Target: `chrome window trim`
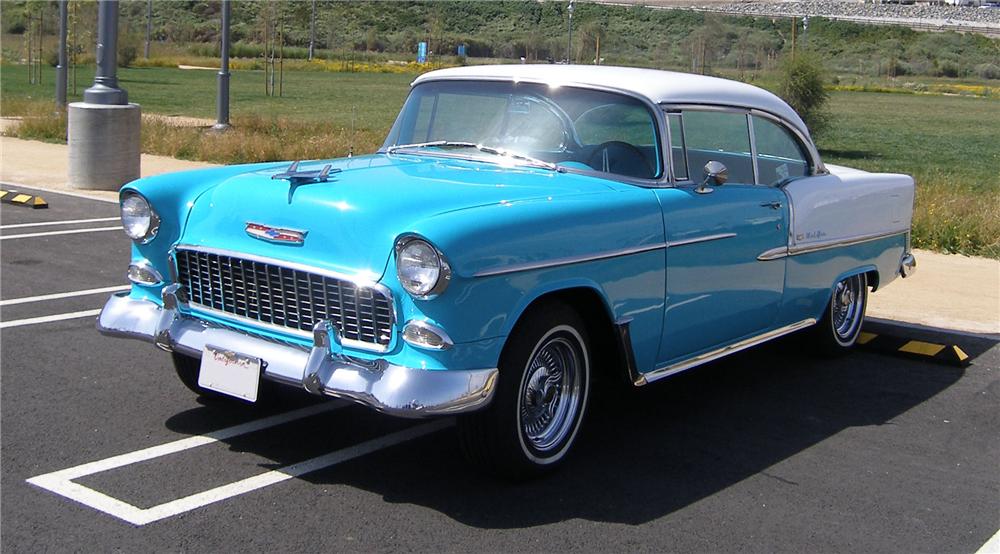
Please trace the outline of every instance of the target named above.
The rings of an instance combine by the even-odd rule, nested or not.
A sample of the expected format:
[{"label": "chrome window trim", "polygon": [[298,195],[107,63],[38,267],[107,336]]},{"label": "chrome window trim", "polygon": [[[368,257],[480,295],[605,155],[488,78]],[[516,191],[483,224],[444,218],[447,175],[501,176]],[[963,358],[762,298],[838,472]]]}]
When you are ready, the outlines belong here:
[{"label": "chrome window trim", "polygon": [[696,237],[674,241],[668,241],[667,247],[671,248],[699,243],[731,238],[738,236],[736,233],[719,233],[721,234],[716,234]]},{"label": "chrome window trim", "polygon": [[635,381],[635,386],[641,386],[649,383],[718,359],[728,355],[757,345],[815,324],[817,320],[813,318],[809,318],[757,335],[693,357],[676,363],[664,365],[641,375]]},{"label": "chrome window trim", "polygon": [[[664,103],[659,105],[663,112],[680,112],[682,123],[684,110],[699,111],[711,111],[747,114],[749,116],[758,116],[774,122],[790,132],[797,139],[804,150],[810,167],[810,176],[830,174],[821,159],[813,141],[810,139],[795,126],[790,124],[784,119],[770,112],[754,108],[742,108],[734,106],[711,104],[678,104]],[[756,152],[755,137],[751,136],[751,151]],[[756,180],[757,174],[756,155],[754,153],[753,160]],[[753,136],[752,118],[748,118],[748,124]],[[688,181],[681,182],[694,182],[690,175]]]},{"label": "chrome window trim", "polygon": [[493,276],[539,269],[544,269],[566,265],[607,259],[659,250],[667,248],[667,243],[658,243],[656,244],[633,247],[600,253],[566,257],[537,262],[530,262],[512,265],[500,268],[481,270],[473,274],[473,278]]},{"label": "chrome window trim", "polygon": [[767,261],[779,259],[786,257],[800,255],[834,248],[850,246],[901,235],[905,235],[910,232],[906,230],[875,233],[846,238],[836,239],[798,246],[786,246],[774,248],[763,252],[756,257],[761,261]]},{"label": "chrome window trim", "polygon": [[[665,121],[659,105],[645,96],[630,90],[611,86],[572,82],[566,82],[555,85],[561,87],[569,87],[624,95],[639,101],[649,110],[657,125],[657,139],[661,145],[660,152],[662,166],[664,170],[659,178],[653,179],[641,179],[593,170],[589,171],[572,168],[559,168],[565,172],[593,176],[646,188],[661,188],[671,186],[671,165],[663,160],[663,150],[662,145],[666,143],[664,125]],[[453,81],[527,83],[552,87],[551,82],[540,79],[528,78],[516,78],[497,76],[487,76],[471,78],[467,76],[438,78],[412,85],[410,91],[423,84]],[[386,154],[387,145],[383,144],[375,153]]]},{"label": "chrome window trim", "polygon": [[756,138],[752,118],[752,114],[748,112],[746,115],[747,126],[750,143],[750,151],[755,184],[761,185],[760,175],[758,165]]}]

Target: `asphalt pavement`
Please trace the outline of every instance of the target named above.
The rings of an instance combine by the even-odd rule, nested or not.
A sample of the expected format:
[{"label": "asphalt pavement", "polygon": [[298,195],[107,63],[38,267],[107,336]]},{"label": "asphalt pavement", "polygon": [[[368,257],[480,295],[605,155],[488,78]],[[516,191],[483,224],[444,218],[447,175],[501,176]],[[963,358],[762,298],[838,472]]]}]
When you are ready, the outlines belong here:
[{"label": "asphalt pavement", "polygon": [[625,394],[597,395],[574,456],[557,474],[517,486],[485,477],[467,464],[460,453],[451,420],[397,420],[352,404],[319,399],[289,388],[267,406],[195,397],[176,379],[168,355],[148,344],[98,335],[93,313],[102,306],[110,287],[124,287],[130,244],[118,227],[116,204],[45,193],[49,210],[0,206],[0,341],[0,514],[2,551],[544,551],[977,552],[1000,528],[1000,347],[994,338],[888,324],[868,325],[868,332],[960,346],[972,359],[967,367],[862,350],[837,360],[814,358],[794,335]]}]

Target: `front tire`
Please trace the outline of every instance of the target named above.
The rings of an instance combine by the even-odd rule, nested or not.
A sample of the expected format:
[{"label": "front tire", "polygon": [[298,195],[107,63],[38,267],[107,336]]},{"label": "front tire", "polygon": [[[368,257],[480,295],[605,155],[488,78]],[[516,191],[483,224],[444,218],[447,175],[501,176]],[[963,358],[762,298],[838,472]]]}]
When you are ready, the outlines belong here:
[{"label": "front tire", "polygon": [[814,339],[821,353],[828,356],[837,356],[845,354],[854,346],[860,334],[864,321],[868,295],[867,278],[863,273],[850,276],[840,281],[835,285],[830,301],[822,319],[813,330]]},{"label": "front tire", "polygon": [[490,406],[484,410],[460,418],[458,422],[459,437],[464,451],[472,463],[490,472],[512,479],[522,479],[536,476],[553,469],[565,459],[573,446],[585,414],[590,392],[592,356],[584,325],[577,312],[562,304],[550,304],[532,312],[512,333],[501,357],[496,395]]}]

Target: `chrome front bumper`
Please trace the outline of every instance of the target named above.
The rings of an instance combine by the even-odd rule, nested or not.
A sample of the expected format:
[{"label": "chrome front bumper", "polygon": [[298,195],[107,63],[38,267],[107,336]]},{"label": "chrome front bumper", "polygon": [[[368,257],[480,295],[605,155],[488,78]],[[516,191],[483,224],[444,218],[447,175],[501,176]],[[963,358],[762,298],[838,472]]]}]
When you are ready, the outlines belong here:
[{"label": "chrome front bumper", "polygon": [[200,358],[207,344],[262,359],[263,378],[287,384],[301,386],[311,393],[349,399],[391,415],[406,417],[419,417],[472,411],[487,406],[494,394],[498,370],[494,368],[475,370],[426,370],[395,365],[383,359],[365,360],[330,354],[331,330],[324,321],[315,328],[313,348],[306,349],[257,337],[182,315],[177,309],[178,300],[176,286],[164,288],[162,307],[151,301],[130,298],[127,292],[113,295],[107,302],[98,318],[97,327],[102,334],[152,342],[162,349]]}]

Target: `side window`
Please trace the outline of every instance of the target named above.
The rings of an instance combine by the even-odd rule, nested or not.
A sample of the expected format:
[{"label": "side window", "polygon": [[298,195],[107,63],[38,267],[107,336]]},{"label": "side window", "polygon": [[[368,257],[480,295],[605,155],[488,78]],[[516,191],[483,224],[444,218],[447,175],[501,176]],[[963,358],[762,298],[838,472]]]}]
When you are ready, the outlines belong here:
[{"label": "side window", "polygon": [[800,144],[790,132],[778,124],[765,118],[753,116],[754,137],[756,144],[758,171],[761,184],[773,185],[786,179],[808,175],[809,165]]},{"label": "side window", "polygon": [[722,163],[728,168],[729,182],[749,184],[755,183],[750,143],[749,129],[746,115],[740,113],[713,111],[685,111],[683,115],[683,131],[687,153],[688,168],[691,168],[692,178],[696,181],[701,179],[702,169],[708,161],[717,161]]},{"label": "side window", "polygon": [[675,177],[678,180],[688,180],[688,172],[687,161],[685,155],[685,145],[680,114],[672,113],[674,114],[667,114],[671,143],[671,159],[673,162]]}]

